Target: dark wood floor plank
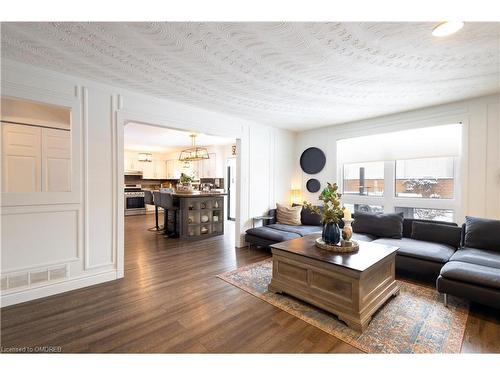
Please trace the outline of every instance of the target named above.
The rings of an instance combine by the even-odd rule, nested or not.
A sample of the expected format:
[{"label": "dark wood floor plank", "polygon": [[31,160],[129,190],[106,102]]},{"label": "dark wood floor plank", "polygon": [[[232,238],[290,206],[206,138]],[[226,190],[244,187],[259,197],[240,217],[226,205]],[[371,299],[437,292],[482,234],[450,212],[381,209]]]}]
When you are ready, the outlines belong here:
[{"label": "dark wood floor plank", "polygon": [[[61,346],[64,352],[99,352],[210,353],[315,353],[360,353],[358,349],[255,297],[217,278],[217,274],[269,258],[269,251],[258,249],[235,249],[231,222],[227,227],[226,235],[193,242],[168,239],[147,230],[155,219],[150,215],[125,218],[125,278],[102,284],[5,308],[1,312],[1,337],[3,347],[49,345]],[[500,319],[498,311],[472,304],[462,348],[462,352],[500,352]]]}]

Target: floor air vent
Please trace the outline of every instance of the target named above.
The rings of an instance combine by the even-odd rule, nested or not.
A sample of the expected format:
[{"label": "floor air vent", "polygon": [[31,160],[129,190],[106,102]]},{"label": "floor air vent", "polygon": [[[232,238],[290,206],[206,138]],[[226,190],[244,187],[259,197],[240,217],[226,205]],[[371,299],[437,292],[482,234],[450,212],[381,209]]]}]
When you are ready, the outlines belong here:
[{"label": "floor air vent", "polygon": [[67,277],[67,268],[65,265],[54,268],[53,268],[49,270],[49,276],[50,280],[55,280],[65,278]]},{"label": "floor air vent", "polygon": [[47,282],[49,279],[49,272],[46,270],[42,270],[44,271],[38,271],[30,272],[30,284],[34,284],[43,282]]}]

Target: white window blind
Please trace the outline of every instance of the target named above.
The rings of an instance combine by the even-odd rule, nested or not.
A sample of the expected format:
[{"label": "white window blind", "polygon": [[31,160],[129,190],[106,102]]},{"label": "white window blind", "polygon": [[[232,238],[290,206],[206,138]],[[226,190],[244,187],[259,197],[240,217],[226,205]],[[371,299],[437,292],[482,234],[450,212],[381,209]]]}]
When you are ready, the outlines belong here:
[{"label": "white window blind", "polygon": [[338,160],[341,164],[358,162],[424,158],[448,156],[459,156],[461,152],[462,124],[450,124],[440,126],[421,128],[352,138],[337,141],[337,150]]}]

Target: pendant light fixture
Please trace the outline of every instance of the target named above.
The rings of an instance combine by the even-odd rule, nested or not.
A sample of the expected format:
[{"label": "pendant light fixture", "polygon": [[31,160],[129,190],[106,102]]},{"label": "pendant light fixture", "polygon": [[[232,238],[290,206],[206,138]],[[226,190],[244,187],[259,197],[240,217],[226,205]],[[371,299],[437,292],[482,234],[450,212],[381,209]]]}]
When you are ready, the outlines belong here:
[{"label": "pendant light fixture", "polygon": [[201,147],[196,147],[196,134],[190,134],[191,139],[192,147],[184,150],[180,153],[179,157],[179,161],[183,161],[186,162],[202,160],[210,158],[208,152],[207,148]]},{"label": "pendant light fixture", "polygon": [[138,156],[138,161],[143,162],[152,162],[152,154],[150,153],[139,153]]}]

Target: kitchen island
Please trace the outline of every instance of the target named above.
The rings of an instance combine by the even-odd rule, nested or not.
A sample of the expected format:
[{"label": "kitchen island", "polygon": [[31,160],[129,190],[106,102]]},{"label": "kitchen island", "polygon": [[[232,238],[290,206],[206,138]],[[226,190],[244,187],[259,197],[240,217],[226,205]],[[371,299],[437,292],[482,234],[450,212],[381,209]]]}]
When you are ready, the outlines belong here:
[{"label": "kitchen island", "polygon": [[180,238],[192,240],[221,235],[224,235],[224,217],[225,213],[224,206],[224,197],[227,193],[217,193],[203,192],[183,193],[178,192],[171,193],[175,201],[178,202],[179,210],[179,223],[178,228]]}]

